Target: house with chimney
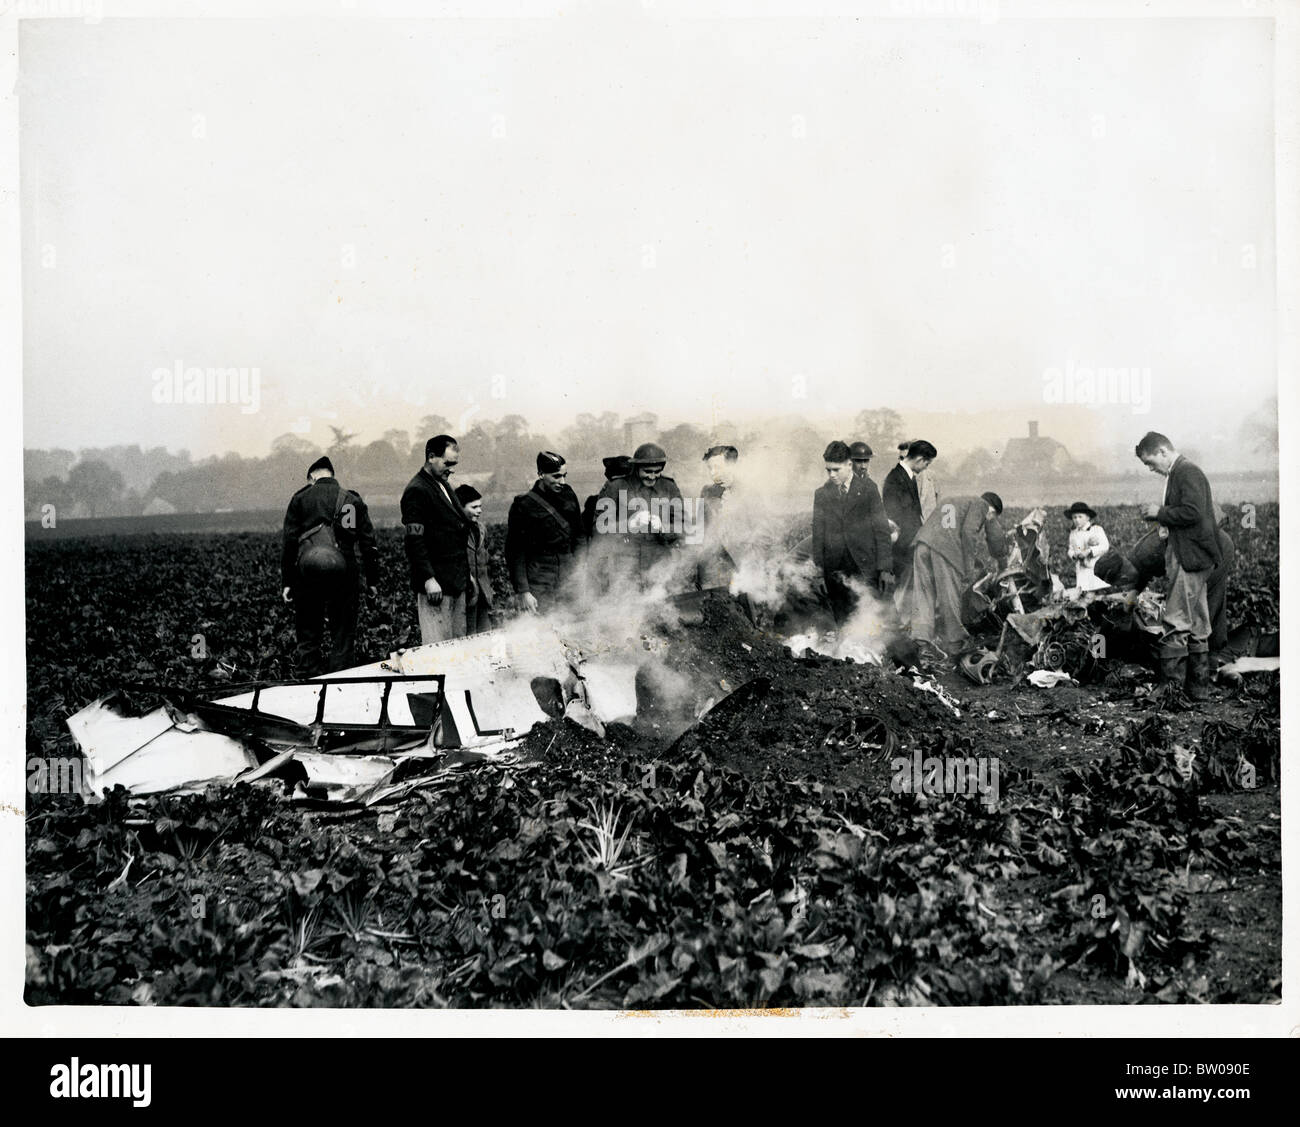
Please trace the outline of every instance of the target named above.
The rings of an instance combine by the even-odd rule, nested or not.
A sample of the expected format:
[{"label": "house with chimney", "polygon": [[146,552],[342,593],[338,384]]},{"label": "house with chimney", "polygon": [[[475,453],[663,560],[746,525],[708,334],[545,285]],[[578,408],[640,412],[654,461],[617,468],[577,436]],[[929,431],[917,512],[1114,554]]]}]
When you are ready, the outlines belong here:
[{"label": "house with chimney", "polygon": [[1006,475],[1020,478],[1038,476],[1055,476],[1068,475],[1075,470],[1075,462],[1067,448],[1057,440],[1040,434],[1038,420],[1028,422],[1028,436],[1009,438],[999,467]]}]

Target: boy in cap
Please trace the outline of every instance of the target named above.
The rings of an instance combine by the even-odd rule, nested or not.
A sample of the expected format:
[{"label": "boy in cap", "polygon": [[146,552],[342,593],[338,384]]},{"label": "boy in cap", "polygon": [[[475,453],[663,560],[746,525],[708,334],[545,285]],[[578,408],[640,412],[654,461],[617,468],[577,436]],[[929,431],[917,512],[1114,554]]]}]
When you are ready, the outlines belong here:
[{"label": "boy in cap", "polygon": [[[281,564],[283,601],[293,604],[296,639],[295,667],[297,676],[305,679],[353,666],[358,600],[361,571],[370,596],[376,595],[379,569],[377,542],[366,504],[356,492],[343,489],[335,477],[331,459],[321,456],[307,469],[308,484],[294,494],[285,513]],[[329,624],[331,640],[329,661],[323,661],[322,644],[326,619]],[[357,569],[357,548],[361,557],[361,569]]]},{"label": "boy in cap", "polygon": [[583,537],[582,516],[576,494],[567,483],[566,460],[557,453],[542,450],[536,457],[537,478],[531,490],[515,497],[508,514],[505,556],[519,609],[529,613],[550,609],[573,568],[575,553]]},{"label": "boy in cap", "polygon": [[490,577],[489,554],[481,521],[483,505],[480,492],[471,485],[462,483],[454,493],[472,522],[468,538],[467,554],[470,582],[466,600],[467,633],[474,634],[490,630],[494,624],[493,591]]}]

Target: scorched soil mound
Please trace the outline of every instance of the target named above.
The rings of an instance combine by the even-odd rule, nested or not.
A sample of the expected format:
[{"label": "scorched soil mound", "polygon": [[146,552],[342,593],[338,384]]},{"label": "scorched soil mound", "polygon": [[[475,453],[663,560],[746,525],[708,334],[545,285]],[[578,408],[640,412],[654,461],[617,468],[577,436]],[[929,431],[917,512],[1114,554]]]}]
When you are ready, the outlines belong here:
[{"label": "scorched soil mound", "polygon": [[961,722],[932,695],[915,687],[909,678],[879,667],[819,656],[795,658],[781,639],[754,626],[737,602],[719,593],[700,600],[678,621],[668,621],[655,629],[657,659],[690,686],[679,707],[643,708],[634,726],[611,725],[603,738],[570,722],[556,721],[535,728],[523,745],[527,756],[557,767],[578,768],[601,776],[614,772],[625,758],[677,760],[698,749],[715,762],[754,775],[776,775],[847,787],[887,787],[892,756],[879,747],[843,746],[840,733],[867,728],[871,719],[881,722],[899,741],[899,754],[918,748],[928,752],[955,740]]}]

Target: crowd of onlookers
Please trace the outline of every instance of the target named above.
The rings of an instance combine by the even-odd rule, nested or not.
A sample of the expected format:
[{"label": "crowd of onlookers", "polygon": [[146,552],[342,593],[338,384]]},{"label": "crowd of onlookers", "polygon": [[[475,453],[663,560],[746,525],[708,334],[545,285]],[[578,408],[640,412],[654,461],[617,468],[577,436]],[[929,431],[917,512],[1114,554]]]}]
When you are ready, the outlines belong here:
[{"label": "crowd of onlookers", "polygon": [[[826,481],[814,492],[811,538],[800,547],[821,579],[821,596],[839,628],[867,608],[875,621],[911,636],[923,661],[941,662],[971,647],[961,616],[964,593],[1007,568],[1010,541],[999,522],[1003,501],[992,491],[942,502],[929,470],[939,453],[932,443],[919,439],[900,444],[879,488],[869,472],[874,453],[866,442],[831,441],[823,453]],[[666,452],[647,442],[630,454],[605,457],[605,485],[581,505],[570,485],[563,455],[539,451],[533,487],[514,498],[508,514],[505,550],[512,599],[520,612],[546,612],[563,599],[596,597],[625,585],[646,587],[673,573],[695,588],[737,587],[737,566],[752,532],[736,446],[714,445],[702,455],[713,480],[697,497],[686,498],[666,470]],[[1094,510],[1083,501],[1071,505],[1068,556],[1074,565],[1074,594],[1141,587],[1162,572],[1167,580],[1159,654],[1162,675],[1202,700],[1209,690],[1209,650],[1225,634],[1224,597],[1235,548],[1217,524],[1208,480],[1163,434],[1148,432],[1135,447],[1136,457],[1165,480],[1163,499],[1142,509],[1153,530],[1125,555],[1112,548]],[[282,571],[284,599],[294,605],[301,676],[351,665],[359,589],[378,583],[376,538],[363,499],[339,485],[327,456],[309,466],[307,483],[290,501],[284,524]],[[493,591],[481,518],[483,501],[473,486],[450,484],[461,451],[455,437],[437,434],[425,444],[425,463],[402,492],[401,507],[405,552],[422,644],[490,629],[506,593]],[[326,619],[332,640],[328,660],[321,652]]]}]

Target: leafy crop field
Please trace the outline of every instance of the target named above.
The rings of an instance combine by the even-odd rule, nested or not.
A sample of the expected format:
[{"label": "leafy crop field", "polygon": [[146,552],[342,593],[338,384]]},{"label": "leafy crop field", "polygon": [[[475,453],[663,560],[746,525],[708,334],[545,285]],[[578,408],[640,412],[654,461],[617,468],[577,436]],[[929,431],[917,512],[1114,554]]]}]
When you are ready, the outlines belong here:
[{"label": "leafy crop field", "polygon": [[[520,769],[472,769],[384,809],[306,809],[265,785],[129,802],[122,791],[95,807],[67,795],[31,794],[27,822],[28,1003],[39,1004],[648,1008],[1276,1001],[1279,996],[1281,924],[1277,677],[1256,678],[1190,713],[1156,711],[1122,680],[1054,689],[944,682],[963,702],[961,719],[893,673],[825,658],[797,659],[725,605],[710,605],[705,625],[668,638],[677,663],[694,678],[750,687],[743,707],[712,717],[670,747],[652,723],[612,730],[607,740],[556,721],[532,731]],[[124,681],[190,686],[290,676],[291,616],[278,598],[277,538],[269,533],[29,541],[27,560],[28,756],[74,755],[65,717]],[[865,712],[896,734],[902,753],[995,757],[1001,765],[1001,800],[893,793],[889,757],[840,737]],[[1228,512],[1240,559],[1231,587],[1232,620],[1277,629],[1277,506]],[[368,660],[418,640],[398,534],[382,530],[383,593],[362,611],[358,657]],[[1130,545],[1146,529],[1131,508],[1100,513],[1113,544]],[[1064,572],[1065,520],[1054,512],[1046,532]],[[1244,759],[1259,769],[1259,786],[1242,790],[1233,769]],[[497,581],[503,580],[499,526],[492,531]]]}]

